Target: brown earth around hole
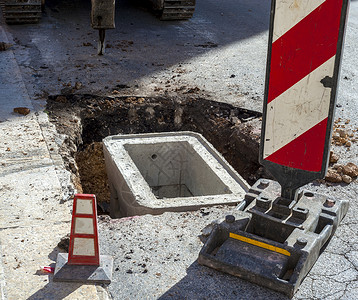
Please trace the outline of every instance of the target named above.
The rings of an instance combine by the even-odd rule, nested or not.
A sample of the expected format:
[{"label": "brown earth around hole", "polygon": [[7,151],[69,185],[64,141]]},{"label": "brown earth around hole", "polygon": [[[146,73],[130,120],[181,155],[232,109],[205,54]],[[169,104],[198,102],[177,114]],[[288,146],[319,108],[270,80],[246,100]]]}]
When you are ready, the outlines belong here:
[{"label": "brown earth around hole", "polygon": [[258,163],[260,133],[261,127],[261,113],[246,110],[227,104],[189,96],[170,98],[155,97],[151,98],[137,97],[105,97],[90,95],[58,95],[49,97],[47,107],[50,120],[55,124],[58,132],[66,136],[64,144],[59,148],[68,170],[72,172],[74,181],[80,190],[80,181],[84,193],[95,194],[99,203],[109,203],[110,195],[107,180],[102,149],[102,139],[110,135],[123,134],[180,131],[193,131],[201,134],[220,152],[233,168],[251,184],[261,177],[272,178]]},{"label": "brown earth around hole", "polygon": [[[148,98],[135,96],[107,97],[91,95],[70,94],[64,95],[49,96],[47,107],[50,119],[56,126],[58,132],[67,136],[64,144],[59,148],[68,170],[72,172],[72,179],[79,193],[95,193],[99,203],[108,203],[110,198],[101,143],[102,139],[110,135],[123,134],[177,131],[193,131],[202,134],[224,157],[229,163],[250,185],[260,178],[273,178],[270,174],[261,167],[258,162],[261,125],[261,113],[238,108],[228,104],[206,100],[199,97],[184,95],[173,98],[153,97]],[[356,178],[356,168],[350,165],[339,168],[330,168],[325,179],[319,182],[333,183],[350,182]],[[340,137],[345,135],[337,121],[335,130]],[[333,152],[330,160],[331,164],[339,159]]]},{"label": "brown earth around hole", "polygon": [[103,146],[102,142],[95,142],[86,147],[83,151],[76,153],[76,161],[79,168],[79,172],[81,180],[82,188],[84,193],[90,193],[96,195],[97,202],[110,202],[110,194],[109,190],[107,174],[105,168],[105,164],[103,150]]}]

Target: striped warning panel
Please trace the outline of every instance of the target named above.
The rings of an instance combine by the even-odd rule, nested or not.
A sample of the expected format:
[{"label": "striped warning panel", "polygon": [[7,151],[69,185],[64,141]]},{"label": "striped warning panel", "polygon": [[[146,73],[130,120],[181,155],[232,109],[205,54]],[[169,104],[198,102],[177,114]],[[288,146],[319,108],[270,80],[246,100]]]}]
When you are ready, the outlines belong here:
[{"label": "striped warning panel", "polygon": [[263,147],[261,154],[263,160],[287,167],[313,172],[319,172],[325,168],[327,158],[323,155],[326,145],[329,141],[335,98],[344,27],[346,13],[341,12],[347,8],[347,0],[278,0],[273,1],[270,39],[265,99],[263,137],[262,141]]},{"label": "striped warning panel", "polygon": [[71,227],[68,261],[68,265],[90,265],[99,266],[100,262],[98,237],[97,214],[96,199],[95,195],[89,194],[76,194],[74,198],[73,207]]}]

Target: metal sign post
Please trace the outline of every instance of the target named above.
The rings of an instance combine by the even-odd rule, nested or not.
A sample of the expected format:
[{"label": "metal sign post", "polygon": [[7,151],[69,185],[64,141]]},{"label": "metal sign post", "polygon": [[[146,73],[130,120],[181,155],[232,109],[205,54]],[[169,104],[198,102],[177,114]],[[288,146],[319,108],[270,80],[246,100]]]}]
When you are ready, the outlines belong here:
[{"label": "metal sign post", "polygon": [[266,80],[263,120],[260,154],[260,163],[265,166],[282,186],[282,198],[294,199],[297,188],[317,178],[324,178],[327,168],[331,135],[337,90],[348,4],[348,0],[320,0],[314,1],[304,0],[288,1],[278,0],[272,2]]}]

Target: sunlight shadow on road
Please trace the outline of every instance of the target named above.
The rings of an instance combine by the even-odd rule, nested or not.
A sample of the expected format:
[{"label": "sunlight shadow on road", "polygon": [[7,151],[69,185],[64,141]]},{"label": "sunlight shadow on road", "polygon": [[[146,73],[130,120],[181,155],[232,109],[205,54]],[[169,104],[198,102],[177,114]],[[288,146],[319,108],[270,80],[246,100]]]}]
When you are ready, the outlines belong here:
[{"label": "sunlight shadow on road", "polygon": [[[196,261],[188,267],[186,276],[173,286],[159,298],[160,300],[175,299],[256,299],[267,299],[286,300],[290,299],[281,294],[240,279],[204,266],[199,265],[197,261]],[[223,286],[219,289],[215,289],[216,286]]]}]

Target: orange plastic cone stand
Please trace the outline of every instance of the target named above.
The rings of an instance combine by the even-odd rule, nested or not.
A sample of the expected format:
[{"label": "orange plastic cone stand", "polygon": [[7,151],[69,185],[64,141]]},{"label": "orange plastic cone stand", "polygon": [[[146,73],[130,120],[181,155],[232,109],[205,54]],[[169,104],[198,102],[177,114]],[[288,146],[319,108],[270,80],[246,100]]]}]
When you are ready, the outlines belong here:
[{"label": "orange plastic cone stand", "polygon": [[74,199],[72,217],[70,238],[69,253],[60,253],[58,256],[54,276],[54,281],[71,281],[89,283],[110,283],[112,278],[113,258],[109,256],[99,255],[98,231],[97,220],[96,197],[91,194],[77,194]]}]

